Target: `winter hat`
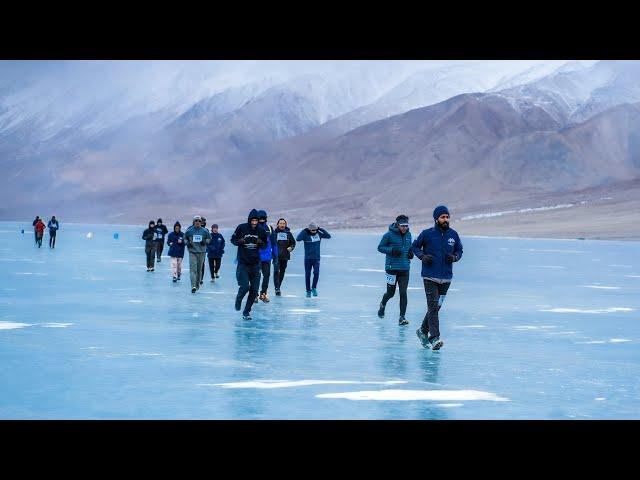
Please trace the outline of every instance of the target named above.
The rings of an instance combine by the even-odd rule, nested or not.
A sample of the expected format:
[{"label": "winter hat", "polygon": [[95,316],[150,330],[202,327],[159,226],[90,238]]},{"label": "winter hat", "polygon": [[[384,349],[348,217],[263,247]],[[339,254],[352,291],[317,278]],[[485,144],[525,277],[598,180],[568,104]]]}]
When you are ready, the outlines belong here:
[{"label": "winter hat", "polygon": [[257,214],[259,219],[263,219],[263,217],[266,221],[267,217],[267,212],[263,210],[258,210]]},{"label": "winter hat", "polygon": [[311,230],[317,230],[318,228],[317,224],[314,222],[310,222],[308,226],[308,229]]},{"label": "winter hat", "polygon": [[163,223],[162,219],[160,218],[159,217],[156,223]]},{"label": "winter hat", "polygon": [[179,221],[176,221],[174,225],[174,230],[176,226],[182,227],[181,226],[181,225]]},{"label": "winter hat", "polygon": [[435,208],[433,212],[433,216],[434,220],[436,220],[443,214],[445,214],[450,215],[450,214],[447,207],[443,205],[440,205]]},{"label": "winter hat", "polygon": [[200,215],[196,215],[193,217],[193,221],[199,220],[202,221],[202,217]]},{"label": "winter hat", "polygon": [[213,229],[214,228],[218,228],[218,224],[214,224],[216,223],[212,224],[211,228]]},{"label": "winter hat", "polygon": [[409,220],[408,216],[404,215],[400,215],[396,217],[396,222],[400,225],[407,225],[409,224]]},{"label": "winter hat", "polygon": [[152,224],[156,225],[155,224],[155,222],[156,221],[150,220],[148,224],[149,228],[151,225]]}]

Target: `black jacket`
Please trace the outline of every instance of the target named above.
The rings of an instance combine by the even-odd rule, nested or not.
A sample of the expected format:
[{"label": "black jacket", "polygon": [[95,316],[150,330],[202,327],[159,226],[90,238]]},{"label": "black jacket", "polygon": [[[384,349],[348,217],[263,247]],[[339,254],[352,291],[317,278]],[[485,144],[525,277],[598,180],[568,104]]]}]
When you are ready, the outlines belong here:
[{"label": "black jacket", "polygon": [[289,228],[290,227],[284,227],[286,228],[282,231],[277,228],[273,231],[272,238],[273,238],[272,242],[276,241],[278,248],[278,252],[279,258],[283,259],[290,260],[290,253],[288,247],[295,249],[296,241]]},{"label": "black jacket", "polygon": [[145,246],[146,247],[150,247],[154,246],[155,231],[155,227],[153,228],[149,228],[145,229],[142,235],[142,239],[146,241]]},{"label": "black jacket", "polygon": [[[267,245],[268,235],[266,231],[258,226],[252,228],[250,222],[250,218],[257,218],[257,213],[254,208],[249,215],[247,223],[238,225],[231,238],[231,244],[238,246],[238,252],[237,254],[238,262],[252,265],[261,263],[259,249]],[[243,239],[245,242],[238,242]]]}]

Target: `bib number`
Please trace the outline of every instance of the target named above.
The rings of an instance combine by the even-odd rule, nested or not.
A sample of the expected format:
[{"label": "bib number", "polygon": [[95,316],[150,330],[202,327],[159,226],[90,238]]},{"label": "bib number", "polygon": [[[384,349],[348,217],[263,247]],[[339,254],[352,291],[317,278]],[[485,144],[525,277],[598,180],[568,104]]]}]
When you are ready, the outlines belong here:
[{"label": "bib number", "polygon": [[193,235],[193,242],[196,243],[201,242],[202,240],[202,235]]},{"label": "bib number", "polygon": [[321,240],[318,234],[311,236],[311,242],[319,242]]},{"label": "bib number", "polygon": [[391,285],[395,285],[396,283],[396,275],[390,275],[392,274],[385,273],[386,281],[387,284]]},{"label": "bib number", "polygon": [[287,233],[278,233],[277,236],[277,241],[287,241],[288,238]]}]

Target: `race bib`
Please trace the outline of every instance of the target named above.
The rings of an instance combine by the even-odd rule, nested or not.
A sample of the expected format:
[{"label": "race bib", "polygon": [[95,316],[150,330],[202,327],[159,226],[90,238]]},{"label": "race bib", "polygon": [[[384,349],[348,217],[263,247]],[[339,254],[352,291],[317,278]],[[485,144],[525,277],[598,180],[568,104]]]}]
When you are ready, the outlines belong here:
[{"label": "race bib", "polygon": [[316,235],[312,235],[311,238],[311,242],[319,242],[321,240],[319,235],[317,233]]},{"label": "race bib", "polygon": [[391,285],[395,285],[396,281],[396,275],[392,275],[387,273],[385,273],[386,281],[387,284]]},{"label": "race bib", "polygon": [[277,241],[287,241],[288,238],[287,233],[278,233],[277,236]]},{"label": "race bib", "polygon": [[196,243],[201,242],[202,240],[202,235],[193,235],[193,242]]},{"label": "race bib", "polygon": [[157,232],[154,235],[154,239],[162,239],[162,234]]}]

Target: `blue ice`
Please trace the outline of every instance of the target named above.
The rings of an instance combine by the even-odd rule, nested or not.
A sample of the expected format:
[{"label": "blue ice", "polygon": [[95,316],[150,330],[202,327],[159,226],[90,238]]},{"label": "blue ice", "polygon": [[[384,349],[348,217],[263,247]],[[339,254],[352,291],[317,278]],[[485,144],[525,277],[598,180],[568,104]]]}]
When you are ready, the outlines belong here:
[{"label": "blue ice", "polygon": [[[234,249],[229,243],[218,282],[211,284],[208,270],[202,290],[192,296],[187,276],[178,285],[171,282],[169,258],[164,257],[154,273],[146,273],[141,227],[61,224],[55,251],[49,249],[46,236],[41,249],[35,247],[30,222],[1,222],[0,233],[0,419],[640,419],[640,260],[639,242],[471,238],[458,225],[465,249],[464,258],[454,266],[454,280],[441,313],[441,333],[446,345],[438,352],[422,349],[415,333],[425,313],[426,303],[417,260],[412,265],[406,328],[397,325],[398,295],[389,302],[384,320],[375,315],[384,289],[384,256],[376,251],[380,234],[332,232],[333,239],[323,241],[318,298],[304,298],[303,248],[295,249],[282,287],[283,297],[275,297],[270,283],[271,302],[253,307],[253,321],[244,321],[232,306],[236,291]],[[232,231],[220,230],[228,241]]]}]

